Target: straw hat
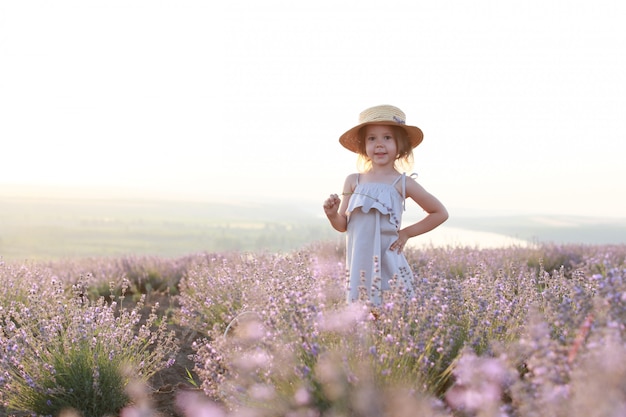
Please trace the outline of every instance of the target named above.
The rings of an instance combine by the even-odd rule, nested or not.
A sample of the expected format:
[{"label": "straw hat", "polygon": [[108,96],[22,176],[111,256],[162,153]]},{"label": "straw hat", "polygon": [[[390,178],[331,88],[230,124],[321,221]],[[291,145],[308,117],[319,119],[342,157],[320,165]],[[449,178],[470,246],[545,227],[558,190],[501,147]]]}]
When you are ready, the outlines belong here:
[{"label": "straw hat", "polygon": [[406,125],[406,116],[399,108],[389,105],[379,105],[367,109],[360,113],[359,118],[359,124],[346,132],[339,138],[339,142],[350,151],[358,153],[359,149],[358,143],[359,139],[359,131],[361,127],[371,124],[390,125],[394,125],[403,128],[406,132],[412,148],[417,146],[423,141],[423,133],[419,127]]}]

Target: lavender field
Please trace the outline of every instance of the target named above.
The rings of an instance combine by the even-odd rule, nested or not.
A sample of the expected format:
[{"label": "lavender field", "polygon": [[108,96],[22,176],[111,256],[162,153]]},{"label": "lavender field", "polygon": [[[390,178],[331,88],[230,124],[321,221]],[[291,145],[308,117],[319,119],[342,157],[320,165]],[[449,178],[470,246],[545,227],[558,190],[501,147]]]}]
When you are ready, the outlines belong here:
[{"label": "lavender field", "polygon": [[178,257],[136,256],[28,262],[0,261],[0,416],[44,415],[83,416],[229,416],[393,416],[512,416],[626,416],[626,245],[542,245],[489,249],[455,246],[412,249],[406,253],[415,273],[416,296],[410,300],[394,289],[378,309],[364,302],[347,305],[344,300],[345,273],[342,247],[328,242],[288,252],[202,252]]}]

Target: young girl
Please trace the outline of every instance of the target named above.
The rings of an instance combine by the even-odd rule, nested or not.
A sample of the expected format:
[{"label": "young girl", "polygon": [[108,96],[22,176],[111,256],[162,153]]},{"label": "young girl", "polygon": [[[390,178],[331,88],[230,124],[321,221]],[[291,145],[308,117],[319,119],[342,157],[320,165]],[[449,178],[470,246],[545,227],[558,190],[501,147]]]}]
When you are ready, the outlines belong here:
[{"label": "young girl", "polygon": [[[390,288],[390,279],[394,277],[410,296],[413,292],[413,274],[402,251],[409,239],[432,230],[449,218],[446,209],[438,199],[429,193],[413,179],[398,170],[403,164],[410,168],[413,160],[413,149],[423,140],[423,133],[418,127],[406,125],[404,113],[395,106],[381,105],[364,110],[360,115],[358,125],[349,130],[340,137],[339,142],[350,151],[357,153],[364,168],[361,173],[350,174],[346,179],[343,188],[342,199],[336,194],[332,194],[322,205],[332,227],[341,232],[347,232],[346,266],[349,274],[348,303],[362,298],[359,293],[363,290],[371,303],[380,306],[384,291]],[[427,214],[421,221],[401,229],[401,219],[407,196],[415,201]]]}]

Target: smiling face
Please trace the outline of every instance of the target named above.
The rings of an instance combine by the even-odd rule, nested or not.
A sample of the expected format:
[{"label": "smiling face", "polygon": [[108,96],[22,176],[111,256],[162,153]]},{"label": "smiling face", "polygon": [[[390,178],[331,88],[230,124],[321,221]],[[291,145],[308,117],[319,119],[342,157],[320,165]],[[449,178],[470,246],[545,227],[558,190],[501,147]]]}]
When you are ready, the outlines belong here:
[{"label": "smiling face", "polygon": [[384,125],[367,125],[364,129],[364,152],[373,165],[384,165],[393,164],[397,158],[398,152],[397,140],[394,133],[394,129],[390,126]]}]

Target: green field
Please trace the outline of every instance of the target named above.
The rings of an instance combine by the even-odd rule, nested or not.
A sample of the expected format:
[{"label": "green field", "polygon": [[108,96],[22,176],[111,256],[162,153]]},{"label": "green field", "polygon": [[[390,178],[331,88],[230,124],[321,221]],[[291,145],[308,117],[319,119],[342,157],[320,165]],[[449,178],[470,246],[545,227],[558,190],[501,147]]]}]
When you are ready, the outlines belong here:
[{"label": "green field", "polygon": [[[0,257],[6,260],[19,259],[39,260],[46,259],[132,255],[151,255],[173,257],[197,252],[246,251],[290,251],[318,241],[342,241],[342,235],[334,231],[323,217],[321,208],[295,204],[214,202],[144,199],[49,198],[0,196]],[[465,217],[451,209],[451,216],[444,226],[473,231],[490,232],[531,242],[606,244],[626,243],[626,220],[555,216]],[[414,211],[408,210],[404,221],[411,222],[418,220]]]},{"label": "green field", "polygon": [[162,256],[174,256],[203,251],[254,250],[280,251],[293,249],[313,241],[335,239],[339,236],[329,227],[324,219],[286,207],[266,205],[261,206],[198,202],[135,200],[57,199],[15,198],[0,198],[0,256],[6,259],[49,259],[63,257],[114,256],[133,254],[146,254]]}]

